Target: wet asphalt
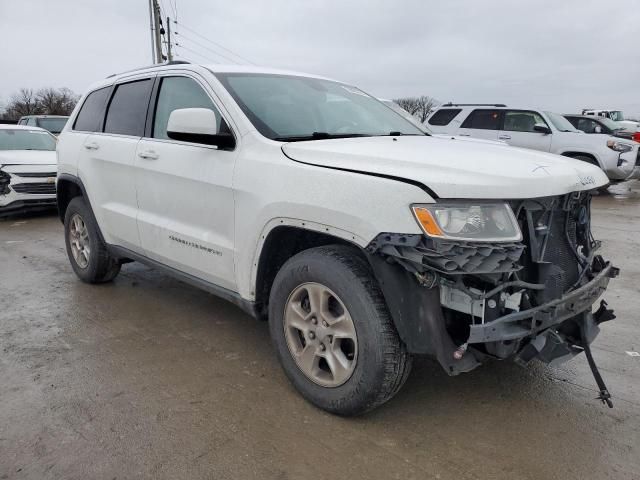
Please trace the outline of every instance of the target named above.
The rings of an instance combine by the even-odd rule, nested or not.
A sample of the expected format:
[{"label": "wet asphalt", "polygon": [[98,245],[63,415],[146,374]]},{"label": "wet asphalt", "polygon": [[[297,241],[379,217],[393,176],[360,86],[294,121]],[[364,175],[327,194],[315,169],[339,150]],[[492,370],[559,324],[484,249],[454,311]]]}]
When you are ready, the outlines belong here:
[{"label": "wet asphalt", "polygon": [[62,226],[54,213],[0,219],[0,479],[122,479],[133,478],[176,479],[305,479],[309,478],[374,479],[640,479],[640,359],[625,352],[640,351],[640,183],[613,186],[611,193],[594,198],[594,235],[603,241],[603,254],[623,270],[619,278],[612,281],[605,297],[619,318],[604,325],[593,346],[594,355],[614,399],[613,410],[597,402],[595,385],[584,355],[554,369],[535,362],[524,369],[510,362],[495,362],[458,377],[448,377],[433,360],[418,358],[406,386],[393,400],[371,414],[353,419],[331,416],[306,403],[288,383],[274,356],[266,323],[257,322],[232,305],[139,264],[127,264],[113,284],[94,286],[83,284],[73,275],[64,250]]}]

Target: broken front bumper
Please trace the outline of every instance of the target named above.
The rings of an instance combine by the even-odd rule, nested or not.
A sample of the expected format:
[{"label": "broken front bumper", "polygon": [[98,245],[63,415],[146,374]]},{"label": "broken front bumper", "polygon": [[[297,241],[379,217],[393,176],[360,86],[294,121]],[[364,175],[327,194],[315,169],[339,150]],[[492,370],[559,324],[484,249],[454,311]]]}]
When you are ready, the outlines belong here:
[{"label": "broken front bumper", "polygon": [[595,302],[606,289],[610,279],[616,277],[620,271],[608,262],[603,269],[588,283],[579,288],[564,295],[560,298],[530,309],[509,314],[487,323],[471,326],[469,338],[467,343],[472,344],[519,339],[534,335],[590,309]]}]

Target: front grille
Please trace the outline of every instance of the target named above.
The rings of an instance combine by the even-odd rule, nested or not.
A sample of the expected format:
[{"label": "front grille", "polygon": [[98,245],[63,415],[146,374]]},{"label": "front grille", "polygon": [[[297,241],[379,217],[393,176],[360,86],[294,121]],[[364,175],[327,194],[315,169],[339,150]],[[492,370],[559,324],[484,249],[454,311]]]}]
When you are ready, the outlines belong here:
[{"label": "front grille", "polygon": [[14,173],[15,176],[25,178],[55,178],[56,176],[56,172],[21,172],[19,173]]},{"label": "front grille", "polygon": [[25,194],[56,194],[56,189],[55,184],[51,183],[25,183],[21,184],[10,185],[15,192]]},{"label": "front grille", "polygon": [[4,195],[9,193],[9,186],[11,179],[10,175],[7,173],[0,170],[0,195]]}]

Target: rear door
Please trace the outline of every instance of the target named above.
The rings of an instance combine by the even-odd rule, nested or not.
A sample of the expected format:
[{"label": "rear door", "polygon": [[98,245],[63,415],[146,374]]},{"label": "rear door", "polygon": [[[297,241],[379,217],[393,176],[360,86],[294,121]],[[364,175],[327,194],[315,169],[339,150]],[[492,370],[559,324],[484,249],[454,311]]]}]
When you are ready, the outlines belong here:
[{"label": "rear door", "polygon": [[141,251],[136,220],[138,208],[135,189],[134,160],[137,146],[144,132],[147,114],[154,78],[148,76],[119,83],[114,86],[106,108],[106,114],[101,131],[90,134],[85,140],[83,162],[78,168],[80,176],[88,190],[93,209],[107,243],[118,245],[136,251]]},{"label": "rear door", "polygon": [[534,127],[537,123],[550,127],[539,113],[534,111],[522,110],[506,110],[504,113],[503,127],[498,136],[498,139],[504,141],[510,145],[525,148],[550,152],[552,135],[535,131]]},{"label": "rear door", "polygon": [[227,123],[222,116],[209,86],[195,74],[171,73],[158,79],[153,108],[150,112],[146,136],[137,146],[135,179],[139,206],[138,225],[141,242],[147,257],[230,290],[236,291],[234,267],[234,202],[232,180],[237,151],[226,151],[213,146],[170,139],[167,135],[167,122],[172,111],[183,108],[206,108],[214,111],[219,126]]},{"label": "rear door", "polygon": [[497,140],[498,134],[502,124],[503,116],[503,111],[499,109],[490,109],[482,108],[472,110],[471,112],[463,122],[458,130],[457,135],[490,140]]}]

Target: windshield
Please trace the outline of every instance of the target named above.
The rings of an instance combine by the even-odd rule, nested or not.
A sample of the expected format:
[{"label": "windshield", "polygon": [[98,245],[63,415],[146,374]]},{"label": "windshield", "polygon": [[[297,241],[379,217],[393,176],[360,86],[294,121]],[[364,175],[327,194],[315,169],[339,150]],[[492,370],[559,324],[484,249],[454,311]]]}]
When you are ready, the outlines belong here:
[{"label": "windshield", "polygon": [[38,126],[51,132],[56,134],[60,133],[63,129],[67,121],[67,118],[40,118],[37,122]]},{"label": "windshield", "polygon": [[33,150],[54,151],[56,147],[55,137],[52,137],[48,132],[36,130],[20,129],[0,129],[0,150]]},{"label": "windshield", "polygon": [[547,116],[556,129],[562,132],[569,132],[584,133],[574,127],[566,118],[559,114],[546,111],[548,112],[544,112]]},{"label": "windshield", "polygon": [[617,122],[618,121],[624,121],[624,117],[622,111],[610,111],[609,114],[610,119]]},{"label": "windshield", "polygon": [[306,77],[270,74],[242,73],[218,73],[217,76],[258,131],[267,138],[280,141],[292,141],[363,136],[396,135],[425,135],[419,129],[376,99],[354,87],[331,81]]}]

